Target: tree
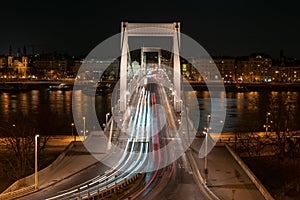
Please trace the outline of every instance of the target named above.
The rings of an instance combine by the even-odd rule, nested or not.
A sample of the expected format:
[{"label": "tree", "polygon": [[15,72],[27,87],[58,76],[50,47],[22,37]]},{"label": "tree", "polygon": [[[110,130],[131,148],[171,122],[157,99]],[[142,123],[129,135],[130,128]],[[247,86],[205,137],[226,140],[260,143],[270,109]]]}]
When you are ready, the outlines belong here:
[{"label": "tree", "polygon": [[[292,131],[295,127],[295,116],[296,110],[293,102],[297,96],[293,96],[288,92],[279,92],[275,95],[272,95],[266,116],[266,120],[264,124],[265,132],[244,134],[237,134],[238,139],[235,145],[237,146],[236,150],[239,155],[243,156],[250,167],[264,182],[265,185],[270,189],[274,196],[276,196],[281,199],[292,193],[294,194],[299,193],[300,183],[299,179],[300,175],[299,171],[300,157],[300,140],[299,135],[299,131]],[[271,177],[275,175],[276,181]]]},{"label": "tree", "polygon": [[[30,120],[29,116],[24,115],[21,113],[16,117],[5,122],[0,123],[0,134],[2,138],[2,145],[6,146],[5,159],[5,163],[2,163],[4,171],[10,179],[15,180],[19,179],[29,174],[33,173],[34,169],[34,147],[35,143],[34,139],[36,132],[34,124]],[[48,138],[49,137],[41,137],[39,142],[38,151],[41,152],[45,148]]]},{"label": "tree", "polygon": [[293,157],[299,156],[300,150],[300,138],[296,137],[297,131],[290,131],[294,128],[291,122],[295,121],[295,105],[291,103],[293,101],[292,96],[287,93],[279,93],[271,99],[269,106],[269,110],[266,114],[266,120],[263,126],[265,129],[265,134],[259,133],[260,132],[247,134],[241,133],[242,134],[237,133],[238,140],[236,142],[237,150],[241,155],[249,157],[258,156],[263,154],[268,155],[275,155],[281,158]]},{"label": "tree", "polygon": [[277,155],[281,158],[295,156],[295,153],[299,147],[299,138],[295,137],[296,132],[290,130],[293,128],[290,122],[295,121],[295,105],[291,103],[292,101],[292,96],[288,93],[278,93],[272,100],[270,104],[270,111],[273,121],[273,130],[275,133],[275,138],[273,138],[273,145]]}]

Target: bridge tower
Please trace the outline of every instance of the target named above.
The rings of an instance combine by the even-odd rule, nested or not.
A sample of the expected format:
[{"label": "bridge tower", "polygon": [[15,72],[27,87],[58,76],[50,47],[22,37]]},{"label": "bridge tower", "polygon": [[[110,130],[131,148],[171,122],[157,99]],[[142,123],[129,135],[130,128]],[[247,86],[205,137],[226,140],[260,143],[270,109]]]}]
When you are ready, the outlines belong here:
[{"label": "bridge tower", "polygon": [[158,62],[157,60],[158,68],[162,67],[161,66],[161,50],[160,48],[150,47],[142,47],[141,50],[141,68],[146,68],[146,62],[145,57],[146,59],[145,53],[157,53],[157,58]]},{"label": "bridge tower", "polygon": [[130,59],[129,51],[130,53],[129,47],[128,40],[130,36],[139,37],[172,37],[173,39],[173,83],[174,87],[173,89],[175,93],[174,98],[174,108],[176,112],[180,112],[181,108],[180,96],[181,88],[181,80],[180,57],[179,53],[180,47],[180,22],[166,23],[135,23],[121,22],[121,44],[120,46],[121,50],[120,73],[120,111],[125,112],[127,107],[127,103],[128,85],[127,86],[128,80],[127,71],[130,64],[128,61]]}]

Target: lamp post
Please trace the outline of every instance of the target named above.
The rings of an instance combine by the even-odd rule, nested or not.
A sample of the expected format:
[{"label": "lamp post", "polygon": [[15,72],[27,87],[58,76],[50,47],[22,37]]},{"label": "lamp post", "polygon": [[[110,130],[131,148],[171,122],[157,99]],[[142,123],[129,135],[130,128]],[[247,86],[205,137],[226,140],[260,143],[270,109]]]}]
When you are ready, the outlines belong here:
[{"label": "lamp post", "polygon": [[83,117],[83,131],[84,141],[86,138],[86,132],[85,127],[86,129],[85,124],[85,119],[87,118]]},{"label": "lamp post", "polygon": [[269,111],[266,115],[266,124],[262,126],[265,128],[266,136],[268,135],[268,131],[270,127],[270,123],[272,123],[272,121],[269,121],[269,118],[271,114]]},{"label": "lamp post", "polygon": [[105,132],[108,125],[108,117],[110,114],[111,113],[106,113],[106,119],[105,130]]},{"label": "lamp post", "polygon": [[113,130],[113,121],[112,119],[111,124],[109,136],[108,142],[107,145],[109,151],[111,148],[112,132]]},{"label": "lamp post", "polygon": [[207,161],[208,157],[207,155],[208,149],[208,141],[209,127],[211,116],[209,113],[207,116],[207,125],[205,133],[205,154],[204,169],[205,179],[204,177],[205,184],[207,184],[208,174],[208,170],[207,165],[208,159]]},{"label": "lamp post", "polygon": [[34,180],[35,188],[36,189],[38,189],[38,159],[37,155],[38,151],[37,153],[38,149],[38,145],[37,142],[39,135],[37,135],[39,134],[35,135],[35,177],[34,175],[35,179],[34,178],[35,182]]},{"label": "lamp post", "polygon": [[73,138],[74,136],[74,141],[76,141],[76,136],[74,134],[74,123],[71,123],[72,133]]}]

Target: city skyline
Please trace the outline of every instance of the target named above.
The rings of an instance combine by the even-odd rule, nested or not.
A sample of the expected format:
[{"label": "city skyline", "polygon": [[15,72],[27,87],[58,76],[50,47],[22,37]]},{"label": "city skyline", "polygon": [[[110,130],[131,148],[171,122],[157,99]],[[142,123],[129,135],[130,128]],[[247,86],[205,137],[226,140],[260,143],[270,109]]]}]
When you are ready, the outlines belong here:
[{"label": "city skyline", "polygon": [[288,57],[300,58],[299,41],[297,34],[300,30],[296,23],[300,20],[297,15],[295,3],[291,1],[280,2],[276,1],[269,2],[251,1],[225,1],[218,0],[207,2],[198,2],[190,0],[188,2],[176,1],[171,2],[167,1],[160,3],[153,1],[143,4],[136,2],[122,2],[117,5],[108,1],[108,5],[97,5],[94,1],[65,3],[67,2],[50,1],[40,2],[33,0],[24,2],[3,2],[3,6],[11,9],[3,9],[0,13],[3,20],[0,42],[0,54],[6,54],[10,44],[16,53],[18,47],[22,49],[24,45],[28,47],[28,54],[34,51],[45,52],[58,52],[84,56],[105,39],[120,32],[120,21],[139,22],[164,22],[181,21],[181,32],[193,38],[207,50],[210,55],[217,56],[242,56],[257,52],[262,52],[278,59],[281,48]]},{"label": "city skyline", "polygon": [[[88,52],[84,54],[72,54],[68,52],[59,51],[53,50],[55,51],[48,50],[50,51],[47,51],[39,49],[33,49],[32,45],[25,46],[13,48],[10,44],[6,51],[2,52],[1,57],[6,57],[10,55],[11,55],[16,58],[22,56],[22,55],[39,57],[41,56],[45,58],[50,57],[54,57],[63,58],[63,57],[75,59],[85,59],[86,57],[90,52]],[[283,58],[290,62],[294,62],[294,61],[298,63],[300,59],[300,57],[294,57],[286,54],[284,50],[285,49],[279,49],[278,54],[278,55],[273,56],[270,54],[266,53],[262,51],[251,52],[248,54],[242,55],[244,54],[234,55],[216,55],[213,54],[209,55],[212,58],[227,58],[244,59],[259,54],[269,57],[273,60],[275,61],[279,61]],[[2,48],[1,45],[0,48]],[[25,51],[26,53],[23,52]],[[130,51],[133,52],[135,51]]]}]

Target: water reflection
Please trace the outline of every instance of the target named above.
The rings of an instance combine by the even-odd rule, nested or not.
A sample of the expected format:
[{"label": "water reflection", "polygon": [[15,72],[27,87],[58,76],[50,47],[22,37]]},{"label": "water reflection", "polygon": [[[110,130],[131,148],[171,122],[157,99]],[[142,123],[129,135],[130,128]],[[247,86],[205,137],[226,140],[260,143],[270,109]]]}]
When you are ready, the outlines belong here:
[{"label": "water reflection", "polygon": [[[0,94],[0,120],[6,122],[16,118],[20,112],[29,117],[36,125],[36,131],[40,134],[71,134],[71,129],[70,125],[73,121],[72,104],[72,91],[59,91],[37,90],[7,93],[2,91]],[[265,121],[266,113],[274,109],[274,102],[278,101],[281,102],[280,106],[284,111],[289,111],[290,115],[288,124],[290,129],[300,129],[300,99],[299,92],[271,92],[247,92],[243,93],[235,92],[220,93],[220,100],[227,98],[227,103],[226,107],[227,111],[223,132],[244,131],[263,131],[263,125]],[[92,111],[91,109],[95,109],[98,121],[96,122],[87,118],[86,123],[87,129],[91,131],[95,128],[95,123],[102,125],[105,121],[106,112],[110,112],[111,104],[111,95],[91,97],[84,94],[78,89],[74,94],[76,105],[74,105],[77,111],[75,117],[80,121],[86,115]],[[206,115],[211,112],[211,107],[210,93],[207,91],[188,91],[186,100],[192,102],[191,95],[196,95],[200,105],[190,105],[192,110],[194,108],[200,109],[200,120],[198,130],[202,131],[206,123]],[[76,126],[79,132],[83,129],[83,123]]]},{"label": "water reflection", "polygon": [[[267,91],[265,92],[226,92],[227,104],[226,108],[227,110],[225,123],[224,127],[223,132],[228,132],[239,131],[243,132],[254,131],[263,131],[263,125],[265,121],[265,117],[267,112],[272,112],[272,102],[276,99],[280,99],[282,103],[280,106],[284,109],[290,113],[289,124],[289,129],[298,130],[300,129],[300,123],[296,123],[300,121],[300,111],[299,107],[300,103],[299,92],[287,92],[289,91],[277,92]],[[211,103],[210,102],[209,95],[207,91],[203,92],[196,92],[198,99],[201,112],[201,120],[199,126],[199,131],[203,130],[206,124],[205,120],[205,116],[209,113]],[[284,120],[283,118],[278,120]]]}]

